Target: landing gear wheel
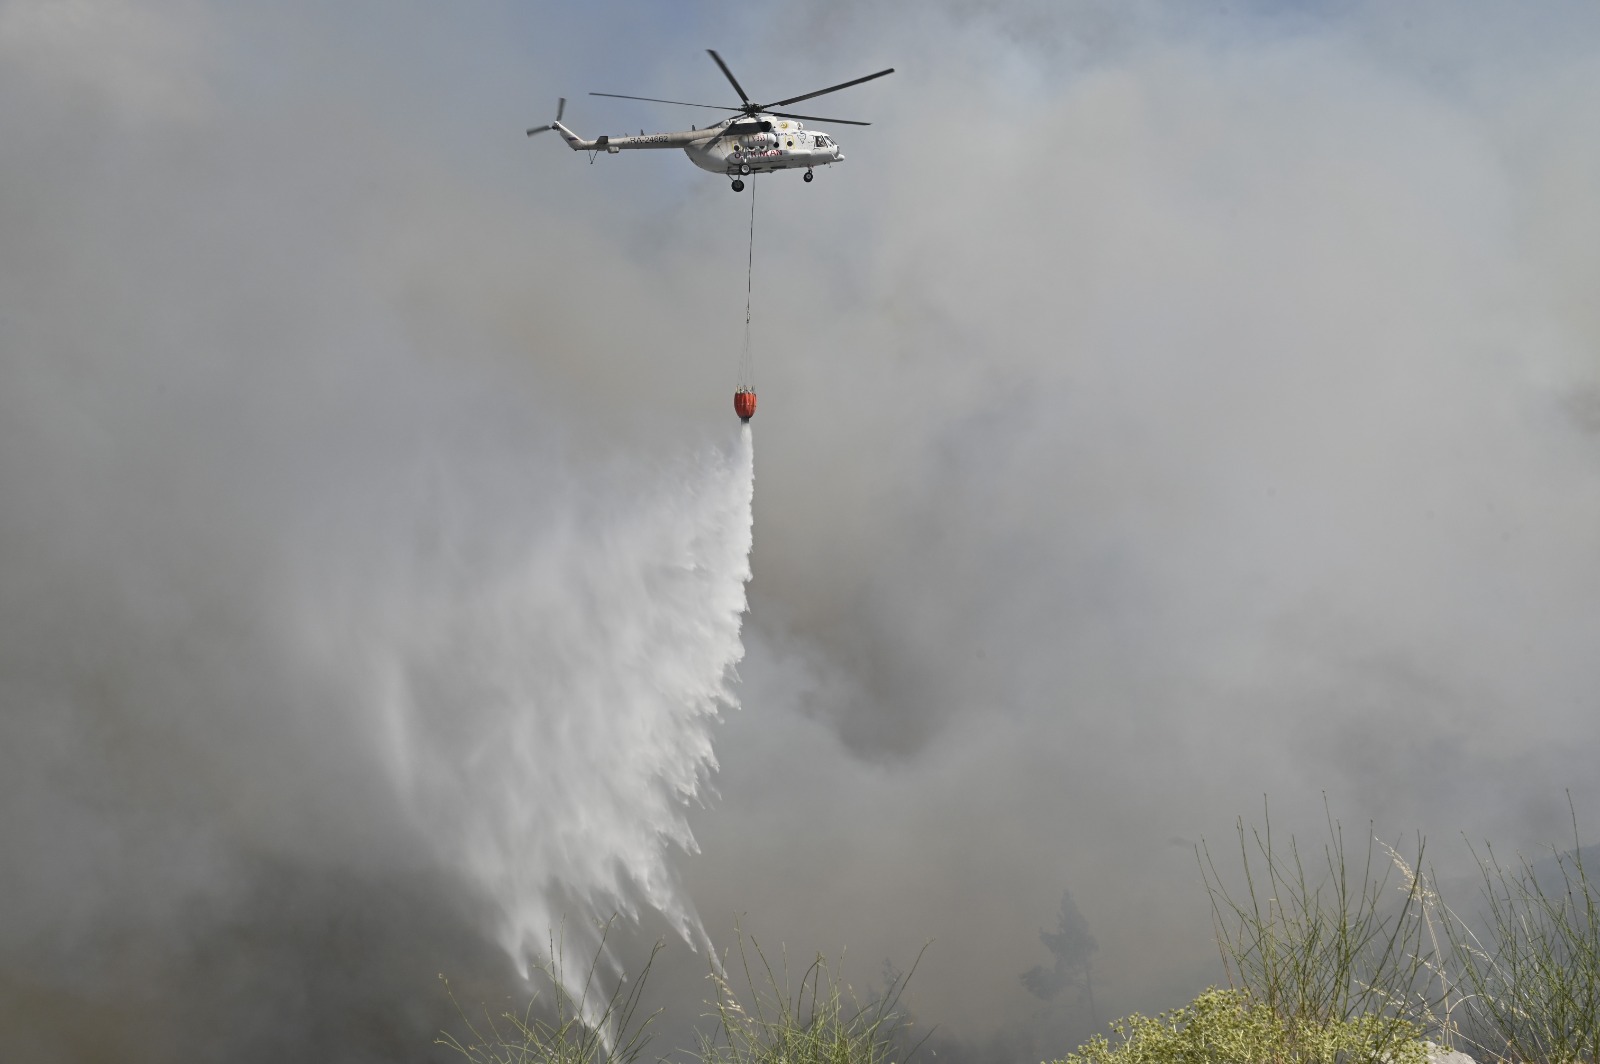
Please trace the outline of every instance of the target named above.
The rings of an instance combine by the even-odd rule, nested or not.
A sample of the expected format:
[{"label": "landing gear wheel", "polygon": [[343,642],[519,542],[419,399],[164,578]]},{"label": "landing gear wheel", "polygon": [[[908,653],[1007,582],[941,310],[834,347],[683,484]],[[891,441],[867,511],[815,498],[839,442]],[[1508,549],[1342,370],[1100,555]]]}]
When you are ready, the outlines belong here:
[{"label": "landing gear wheel", "polygon": [[751,173],[751,169],[749,165],[742,162],[739,167],[739,173],[746,176]]},{"label": "landing gear wheel", "polygon": [[803,176],[803,180],[808,183],[812,182],[814,179],[814,174],[811,170],[807,170]]},{"label": "landing gear wheel", "polygon": [[737,192],[743,191],[745,187],[745,183],[739,179],[734,179],[731,185],[732,191]]}]

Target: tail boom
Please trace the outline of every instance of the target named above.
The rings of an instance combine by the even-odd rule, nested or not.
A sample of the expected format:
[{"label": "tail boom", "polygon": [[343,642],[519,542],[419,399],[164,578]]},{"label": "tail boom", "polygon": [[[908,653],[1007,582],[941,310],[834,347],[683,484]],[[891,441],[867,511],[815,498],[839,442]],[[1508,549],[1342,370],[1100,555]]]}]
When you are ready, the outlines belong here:
[{"label": "tail boom", "polygon": [[713,129],[670,132],[621,137],[601,136],[593,140],[585,140],[558,121],[551,125],[574,151],[605,151],[613,154],[623,150],[682,148],[710,139],[718,132]]}]

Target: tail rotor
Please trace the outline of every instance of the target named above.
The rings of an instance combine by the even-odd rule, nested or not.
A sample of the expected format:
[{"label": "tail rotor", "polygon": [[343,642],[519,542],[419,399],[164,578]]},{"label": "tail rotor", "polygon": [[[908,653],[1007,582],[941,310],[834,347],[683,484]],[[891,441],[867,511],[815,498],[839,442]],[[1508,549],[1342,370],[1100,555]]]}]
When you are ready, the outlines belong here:
[{"label": "tail rotor", "polygon": [[560,122],[563,116],[566,102],[566,98],[559,98],[557,114],[553,123],[533,128],[527,129],[527,136],[531,137],[535,135],[555,128],[555,124]]}]

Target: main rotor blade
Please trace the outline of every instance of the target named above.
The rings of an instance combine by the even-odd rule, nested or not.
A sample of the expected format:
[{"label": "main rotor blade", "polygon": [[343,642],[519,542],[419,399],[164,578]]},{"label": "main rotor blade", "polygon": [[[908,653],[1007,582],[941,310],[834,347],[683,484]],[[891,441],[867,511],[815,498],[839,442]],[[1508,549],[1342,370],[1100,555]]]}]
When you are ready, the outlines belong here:
[{"label": "main rotor blade", "polygon": [[613,94],[597,92],[591,92],[590,95],[596,96],[654,102],[685,106],[689,106],[737,112],[742,111],[742,108],[719,105],[708,105],[704,104],[634,96],[621,94]]},{"label": "main rotor blade", "polygon": [[771,107],[784,106],[840,90],[894,73],[894,68],[889,68],[882,71],[799,96],[774,102],[759,109],[766,110]]},{"label": "main rotor blade", "polygon": [[868,126],[872,123],[867,122],[798,114],[784,112],[764,111],[759,113],[772,115],[777,117],[801,119],[834,124],[846,124],[860,126]]},{"label": "main rotor blade", "polygon": [[713,59],[732,85],[747,107],[751,106],[752,102],[722,59],[714,49],[707,49],[708,53]]}]

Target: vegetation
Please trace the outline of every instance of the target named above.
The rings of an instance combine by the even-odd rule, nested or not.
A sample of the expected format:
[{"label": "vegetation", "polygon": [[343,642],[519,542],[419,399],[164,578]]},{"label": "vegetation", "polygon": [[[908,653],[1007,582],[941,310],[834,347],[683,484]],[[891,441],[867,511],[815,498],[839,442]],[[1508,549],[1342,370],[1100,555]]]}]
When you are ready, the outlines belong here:
[{"label": "vegetation", "polygon": [[564,939],[551,938],[551,960],[536,971],[551,992],[548,1003],[535,994],[521,1013],[507,1012],[494,1016],[484,1007],[479,1021],[466,1014],[445,979],[446,990],[468,1033],[464,1040],[446,1031],[435,1042],[447,1046],[475,1064],[635,1064],[649,1042],[649,1027],[658,1014],[637,1018],[640,997],[660,944],[652,950],[649,959],[632,983],[619,979],[610,995],[600,998],[597,982],[605,951],[605,943],[616,917],[603,926],[600,940],[575,996],[566,977]]},{"label": "vegetation", "polygon": [[1485,1060],[1537,1064],[1600,1064],[1600,888],[1589,879],[1571,798],[1573,847],[1536,864],[1523,858],[1508,867],[1487,846],[1479,863],[1483,906],[1467,918],[1445,904],[1422,869],[1423,843],[1409,862],[1394,847],[1382,846],[1400,880],[1390,889],[1388,870],[1379,876],[1373,844],[1365,846],[1359,876],[1351,876],[1340,825],[1333,821],[1312,876],[1296,842],[1275,849],[1270,829],[1239,833],[1244,888],[1229,891],[1208,850],[1202,849],[1202,867],[1229,976],[1252,1007],[1265,1007],[1285,1031],[1327,1029],[1356,1020],[1383,1060],[1424,1034]]},{"label": "vegetation", "polygon": [[1480,1060],[1524,1064],[1600,1064],[1600,891],[1589,879],[1573,810],[1573,848],[1536,864],[1523,859],[1508,868],[1488,849],[1481,860],[1483,912],[1469,920],[1446,906],[1423,871],[1421,839],[1411,860],[1372,837],[1355,855],[1347,851],[1341,825],[1328,816],[1328,838],[1310,860],[1295,839],[1275,842],[1270,825],[1250,830],[1238,823],[1239,867],[1230,882],[1206,846],[1200,852],[1202,876],[1211,899],[1219,946],[1233,990],[1209,990],[1189,1006],[1152,1019],[1137,1014],[1112,1025],[1117,1041],[1098,1037],[1064,1059],[1067,1064],[1220,1064],[1421,1060],[1424,1035],[1472,1053]]},{"label": "vegetation", "polygon": [[[1355,1023],[1378,1058],[1415,1038],[1437,1003],[1429,996],[1436,971],[1424,920],[1425,885],[1420,877],[1411,875],[1397,895],[1389,889],[1392,861],[1381,858],[1370,829],[1355,873],[1346,849],[1342,827],[1328,816],[1328,838],[1311,868],[1293,836],[1282,847],[1274,842],[1268,817],[1263,829],[1247,832],[1241,820],[1237,827],[1243,885],[1230,890],[1207,848],[1201,846],[1201,873],[1211,899],[1218,941],[1231,983],[1248,993],[1251,1009],[1264,1009],[1285,1033],[1342,1030]],[[1423,846],[1418,840],[1415,865],[1420,866]]]},{"label": "vegetation", "polygon": [[1304,1016],[1286,1023],[1267,1003],[1253,1001],[1248,991],[1207,989],[1188,1006],[1151,1018],[1136,1014],[1112,1024],[1117,1042],[1098,1035],[1058,1064],[1341,1064],[1345,1061],[1386,1061],[1390,1064],[1423,1064],[1427,1054],[1414,1028],[1375,1016],[1319,1021]]},{"label": "vegetation", "polygon": [[[1507,866],[1485,848],[1481,913],[1468,920],[1445,905],[1422,868],[1422,840],[1409,858],[1373,838],[1358,850],[1347,850],[1341,826],[1328,816],[1328,839],[1308,856],[1295,839],[1274,840],[1269,820],[1259,831],[1238,823],[1239,867],[1224,877],[1208,847],[1198,853],[1230,989],[1208,989],[1187,1006],[1153,1017],[1131,1014],[1056,1064],[1424,1064],[1427,1037],[1500,1064],[1600,1064],[1600,895],[1588,875],[1573,813],[1573,850]],[[791,983],[786,956],[776,971],[757,943],[740,933],[737,963],[744,987],[737,991],[722,965],[712,965],[715,996],[698,1052],[700,1064],[904,1064],[921,1045],[908,1045],[909,1018],[899,1002],[910,975],[887,970],[884,989],[863,1002],[820,955]],[[636,1018],[649,967],[602,998],[598,986],[605,934],[580,983],[566,980],[561,949],[552,941],[552,963],[541,969],[551,997],[531,1002],[523,1013],[471,1018],[458,1006],[467,1036],[443,1034],[438,1040],[475,1064],[635,1064],[646,1048],[652,1016]],[[1059,963],[1024,974],[1023,984],[1042,997],[1088,979],[1087,962],[1095,943],[1069,895],[1064,895],[1058,933],[1040,936]]]},{"label": "vegetation", "polygon": [[1471,1042],[1481,1050],[1504,1059],[1562,1064],[1600,1061],[1600,899],[1585,867],[1573,811],[1574,848],[1568,853],[1555,852],[1541,868],[1523,858],[1508,869],[1489,851],[1481,861],[1487,930],[1476,935],[1465,921],[1453,919],[1447,925],[1467,998]]},{"label": "vegetation", "polygon": [[[739,956],[746,992],[737,993],[723,966],[714,964],[713,1032],[702,1039],[698,1055],[703,1064],[894,1064],[910,1055],[901,1051],[908,1022],[899,1010],[900,996],[911,973],[888,975],[885,990],[864,1002],[832,971],[825,957],[817,956],[794,984],[790,981],[785,957],[781,978],[757,943],[740,934]],[[552,997],[543,1002],[537,994],[522,1013],[468,1015],[445,985],[468,1034],[463,1038],[445,1031],[436,1041],[476,1064],[635,1064],[647,1047],[654,1013],[636,1022],[640,995],[660,944],[630,986],[621,980],[604,1000],[595,991],[604,948],[604,934],[576,995],[568,986],[561,949],[552,941],[553,962],[539,969]]]},{"label": "vegetation", "polygon": [[1050,1001],[1069,987],[1077,987],[1095,1024],[1099,1023],[1094,1001],[1092,957],[1099,945],[1089,932],[1087,923],[1068,891],[1063,891],[1056,932],[1040,932],[1039,939],[1054,957],[1053,967],[1035,966],[1021,975],[1021,981],[1031,994],[1043,1001]]},{"label": "vegetation", "polygon": [[714,1033],[702,1041],[699,1055],[703,1064],[890,1064],[904,1057],[898,1052],[907,1022],[899,1012],[900,996],[916,965],[905,975],[892,974],[882,993],[862,1003],[819,954],[792,987],[784,960],[782,982],[758,944],[740,935],[739,959],[746,990],[743,1000],[722,972],[712,972],[717,994],[713,1005]]}]

